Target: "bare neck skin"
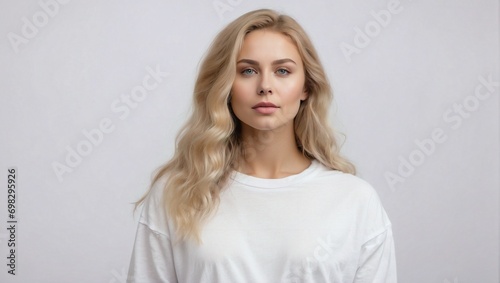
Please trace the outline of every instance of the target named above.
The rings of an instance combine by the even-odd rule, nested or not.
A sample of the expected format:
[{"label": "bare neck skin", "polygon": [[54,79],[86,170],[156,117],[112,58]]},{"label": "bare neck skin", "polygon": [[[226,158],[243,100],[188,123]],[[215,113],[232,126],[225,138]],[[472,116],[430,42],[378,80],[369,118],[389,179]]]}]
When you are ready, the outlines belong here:
[{"label": "bare neck skin", "polygon": [[295,139],[293,125],[289,123],[277,129],[264,131],[243,125],[242,130],[242,136],[244,153],[238,165],[238,171],[251,176],[270,179],[282,178],[302,172],[310,166],[311,161],[301,153],[297,147]]}]

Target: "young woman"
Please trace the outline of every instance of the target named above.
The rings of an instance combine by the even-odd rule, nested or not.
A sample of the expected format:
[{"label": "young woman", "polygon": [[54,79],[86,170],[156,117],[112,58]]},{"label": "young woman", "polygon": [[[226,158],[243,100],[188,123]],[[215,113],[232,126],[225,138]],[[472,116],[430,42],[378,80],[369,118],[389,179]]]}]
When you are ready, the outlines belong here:
[{"label": "young woman", "polygon": [[330,85],[314,48],[304,30],[291,17],[269,10],[257,10],[243,15],[228,25],[214,40],[201,66],[194,90],[194,111],[178,137],[174,157],[156,173],[149,191],[137,204],[143,204],[127,282],[210,282],[227,283],[250,282],[254,283],[277,282],[396,282],[396,264],[391,223],[374,189],[367,183],[354,175],[354,166],[339,155],[339,147],[329,126],[327,113],[332,97]]}]

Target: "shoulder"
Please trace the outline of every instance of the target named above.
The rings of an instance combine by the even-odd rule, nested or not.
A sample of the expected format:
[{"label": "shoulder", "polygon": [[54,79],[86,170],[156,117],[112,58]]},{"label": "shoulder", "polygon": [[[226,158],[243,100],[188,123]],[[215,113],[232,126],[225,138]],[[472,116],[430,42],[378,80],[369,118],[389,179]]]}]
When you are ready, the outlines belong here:
[{"label": "shoulder", "polygon": [[385,212],[381,200],[377,191],[369,182],[357,176],[339,171],[331,169],[319,163],[315,176],[312,178],[312,182],[316,182],[316,187],[321,187],[324,194],[330,196],[331,199],[341,199],[349,203],[360,212],[368,214],[374,214],[381,213],[385,218]]},{"label": "shoulder", "polygon": [[329,168],[322,164],[316,161],[316,168],[315,173],[312,179],[313,181],[318,183],[330,190],[335,190],[348,193],[357,195],[358,197],[363,198],[367,200],[377,195],[375,188],[368,182],[360,177],[354,175],[349,173],[345,173],[341,171]]},{"label": "shoulder", "polygon": [[331,200],[341,198],[351,214],[358,215],[358,223],[363,234],[366,240],[372,238],[389,229],[392,225],[377,191],[369,182],[359,177],[354,175],[333,170],[327,168],[321,175],[327,183],[327,190],[331,196]]},{"label": "shoulder", "polygon": [[165,209],[164,196],[165,186],[167,182],[167,177],[163,176],[155,182],[150,185],[150,189],[147,195],[142,204],[142,208],[141,215],[139,221],[140,222],[148,226],[152,230],[159,233],[164,234],[168,234],[167,219]]},{"label": "shoulder", "polygon": [[364,239],[368,239],[385,231],[392,225],[375,188],[367,181],[358,176],[331,169],[321,164],[319,164],[307,183],[308,191],[316,196],[317,204],[322,203],[329,208],[336,214],[354,218],[361,234]]}]

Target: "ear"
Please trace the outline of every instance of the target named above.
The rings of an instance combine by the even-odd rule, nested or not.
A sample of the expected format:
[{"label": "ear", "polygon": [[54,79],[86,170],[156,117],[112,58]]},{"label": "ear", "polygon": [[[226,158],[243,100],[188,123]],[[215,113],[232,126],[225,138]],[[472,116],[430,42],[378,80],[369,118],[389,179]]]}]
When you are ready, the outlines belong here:
[{"label": "ear", "polygon": [[301,101],[305,101],[308,97],[309,95],[306,89],[304,89],[301,95],[300,99]]}]

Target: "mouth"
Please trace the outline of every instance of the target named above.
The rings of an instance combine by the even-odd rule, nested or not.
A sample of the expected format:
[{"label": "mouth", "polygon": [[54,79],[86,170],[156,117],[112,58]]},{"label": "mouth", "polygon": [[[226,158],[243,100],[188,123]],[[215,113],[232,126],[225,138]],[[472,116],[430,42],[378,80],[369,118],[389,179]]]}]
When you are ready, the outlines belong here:
[{"label": "mouth", "polygon": [[252,107],[252,109],[261,108],[279,108],[279,107],[272,103],[268,102],[261,102],[257,104]]},{"label": "mouth", "polygon": [[267,115],[272,114],[277,111],[280,107],[279,107],[272,103],[268,102],[260,102],[252,107],[252,109],[261,114]]}]

